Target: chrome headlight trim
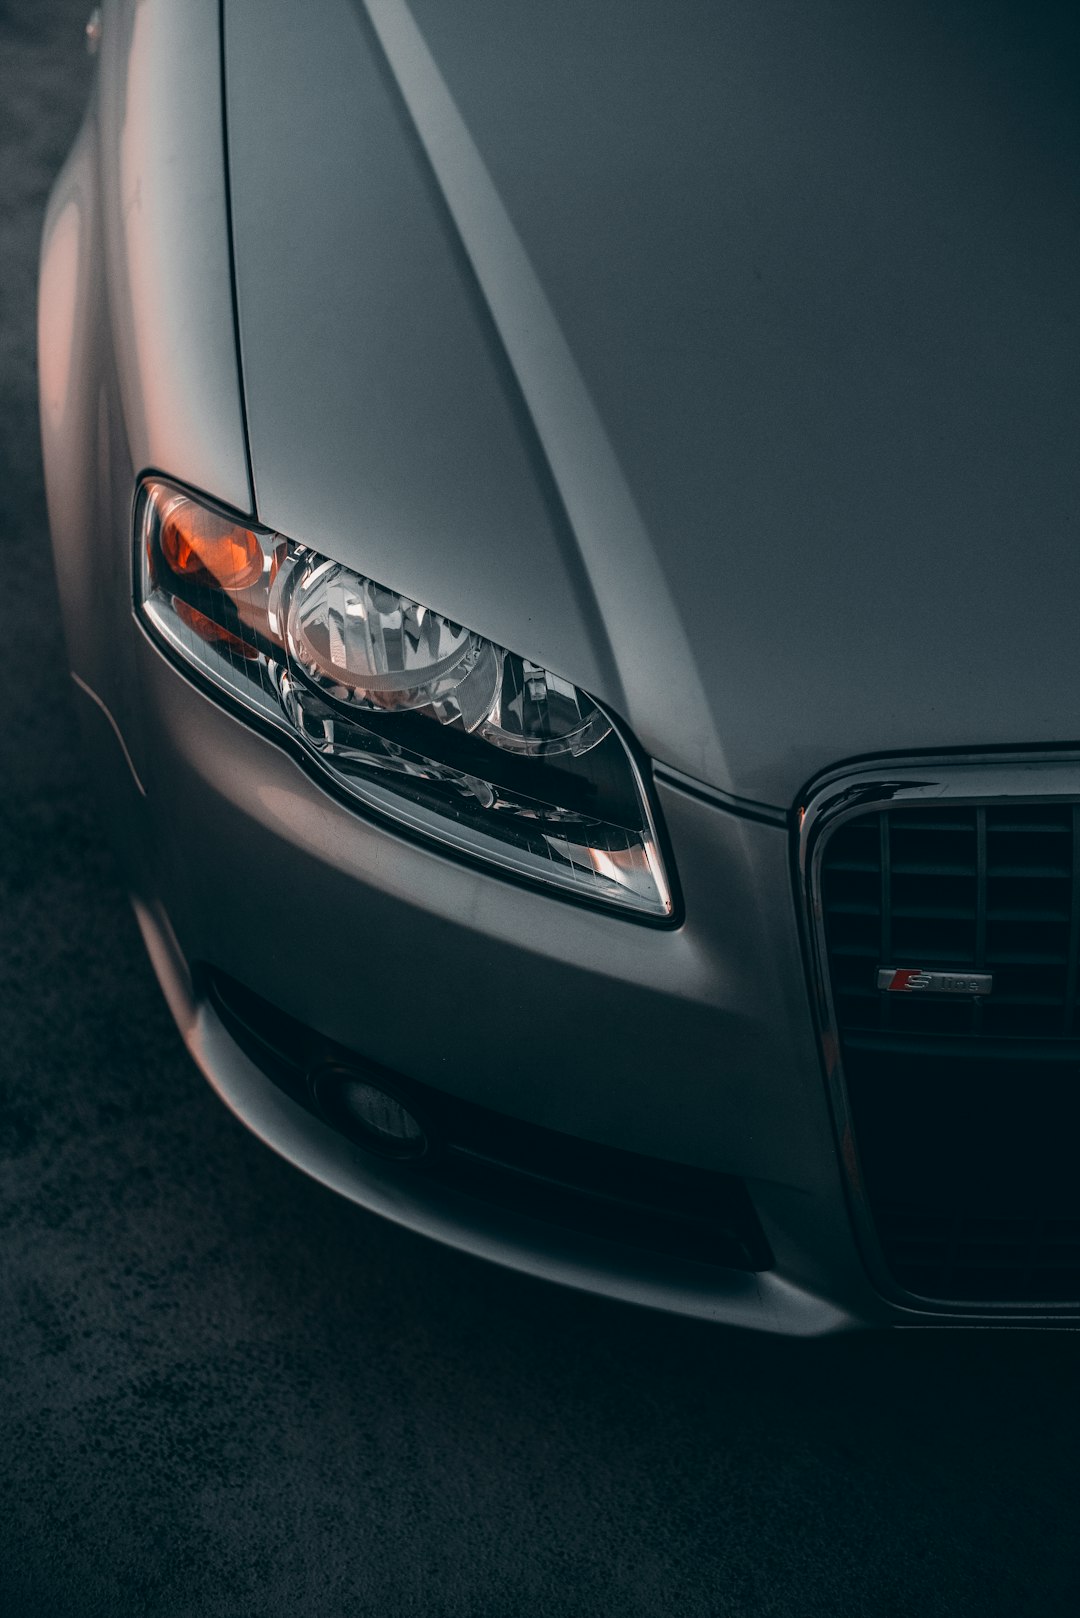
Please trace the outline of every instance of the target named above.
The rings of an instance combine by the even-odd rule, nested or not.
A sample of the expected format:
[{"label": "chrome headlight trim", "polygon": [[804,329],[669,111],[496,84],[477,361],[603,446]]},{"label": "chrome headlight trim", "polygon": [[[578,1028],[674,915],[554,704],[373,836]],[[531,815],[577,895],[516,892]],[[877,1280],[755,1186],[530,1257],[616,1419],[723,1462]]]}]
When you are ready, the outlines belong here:
[{"label": "chrome headlight trim", "polygon": [[[146,473],[139,483],[135,498],[133,598],[136,620],[176,665],[289,747],[324,785],[398,829],[531,885],[651,924],[670,925],[676,922],[675,901],[647,779],[634,743],[616,717],[580,692],[581,731],[572,746],[523,753],[514,737],[500,747],[491,741],[487,723],[457,741],[463,725],[409,712],[402,721],[412,729],[395,733],[397,718],[345,699],[347,695],[324,686],[290,654],[276,579],[305,557],[346,573],[340,566],[166,477]],[[256,584],[221,588],[202,568],[179,580],[163,560],[160,516],[166,501],[186,502],[202,517],[256,539],[263,551]],[[592,750],[607,757],[601,773],[609,783],[614,769],[623,771],[619,817],[610,822],[588,808]],[[572,792],[569,805],[557,802],[548,783],[559,779]],[[477,769],[477,757],[491,765],[491,783]],[[447,755],[468,746],[464,761]],[[633,804],[633,824],[627,824],[626,808]],[[511,655],[494,648],[508,664]]]}]

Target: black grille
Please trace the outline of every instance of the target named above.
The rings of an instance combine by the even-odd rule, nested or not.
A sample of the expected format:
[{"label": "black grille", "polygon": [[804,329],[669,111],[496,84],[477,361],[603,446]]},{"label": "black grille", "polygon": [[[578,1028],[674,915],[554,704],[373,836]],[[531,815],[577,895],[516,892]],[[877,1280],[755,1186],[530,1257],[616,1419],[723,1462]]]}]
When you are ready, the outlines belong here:
[{"label": "black grille", "polygon": [[[433,1126],[443,1149],[433,1161],[397,1166],[403,1175],[423,1177],[483,1201],[532,1218],[631,1247],[715,1266],[758,1272],[771,1268],[773,1258],[745,1186],[738,1178],[593,1143],[515,1119],[397,1075],[386,1075]],[[306,1078],[310,1071],[329,1061],[379,1073],[359,1055],[327,1040],[224,974],[199,972],[229,1032],[269,1077],[308,1110],[321,1114]]]},{"label": "black grille", "polygon": [[[1077,1002],[1080,919],[1080,806],[1042,803],[1036,805],[899,808],[852,818],[832,832],[823,854],[822,895],[829,967],[848,1096],[865,1187],[886,1261],[899,1285],[920,1296],[953,1301],[1071,1303],[1080,1300],[1080,1033]],[[993,973],[993,993],[982,999],[890,994],[876,988],[879,966]]]}]

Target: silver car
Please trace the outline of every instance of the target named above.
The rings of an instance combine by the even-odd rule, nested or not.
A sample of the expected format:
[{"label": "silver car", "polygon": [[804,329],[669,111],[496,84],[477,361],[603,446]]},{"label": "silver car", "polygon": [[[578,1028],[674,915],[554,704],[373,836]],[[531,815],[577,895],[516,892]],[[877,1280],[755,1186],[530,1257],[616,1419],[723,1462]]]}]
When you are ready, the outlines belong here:
[{"label": "silver car", "polygon": [[88,114],[47,210],[39,293],[41,413],[51,524],[72,673],[94,770],[147,947],[188,1049],[224,1102],[272,1148],[353,1201],[457,1247],[563,1283],[691,1315],[800,1335],[852,1326],[1066,1322],[1080,1300],[1080,753],[1077,552],[1077,231],[1063,118],[1076,91],[1034,22],[1022,52],[970,7],[614,0],[109,0],[90,28],[99,63]]}]

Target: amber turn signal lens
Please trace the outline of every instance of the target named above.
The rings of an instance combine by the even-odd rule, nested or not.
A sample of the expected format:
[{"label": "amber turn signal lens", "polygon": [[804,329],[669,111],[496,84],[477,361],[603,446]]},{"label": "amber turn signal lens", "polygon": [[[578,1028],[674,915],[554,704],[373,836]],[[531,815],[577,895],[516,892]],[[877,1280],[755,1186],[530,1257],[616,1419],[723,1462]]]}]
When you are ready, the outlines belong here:
[{"label": "amber turn signal lens", "polygon": [[263,552],[257,536],[251,531],[224,519],[186,499],[178,499],[164,516],[160,534],[160,549],[166,564],[177,577],[229,591],[244,590],[258,581],[263,569]]},{"label": "amber turn signal lens", "polygon": [[229,630],[207,617],[181,598],[172,597],[172,607],[180,621],[197,636],[208,644],[248,661],[258,661],[259,652],[257,647],[244,641]]}]

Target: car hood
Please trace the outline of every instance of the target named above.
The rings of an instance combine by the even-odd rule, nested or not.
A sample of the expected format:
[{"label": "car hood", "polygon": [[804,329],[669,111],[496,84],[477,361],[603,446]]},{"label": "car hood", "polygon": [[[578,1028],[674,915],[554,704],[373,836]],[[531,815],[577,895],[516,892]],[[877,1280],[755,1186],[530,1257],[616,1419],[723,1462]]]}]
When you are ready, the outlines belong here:
[{"label": "car hood", "polygon": [[893,752],[1075,742],[1080,736],[1078,420],[1077,16],[1073,8],[776,0],[770,5],[600,0],[413,0],[226,0],[226,83],[237,298],[256,502],[262,519],[572,678],[621,711],[652,756],[738,797],[789,806],[812,775],[845,758]]}]

